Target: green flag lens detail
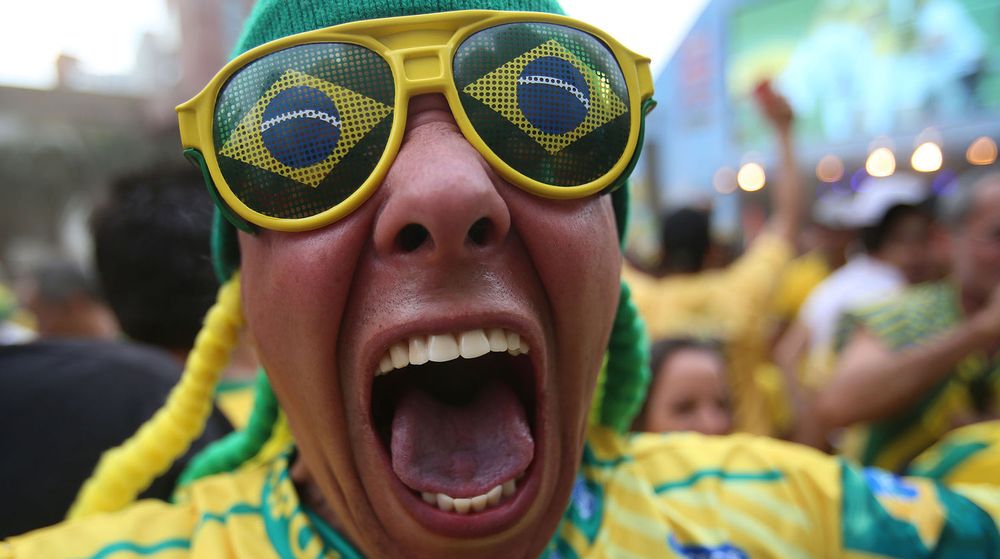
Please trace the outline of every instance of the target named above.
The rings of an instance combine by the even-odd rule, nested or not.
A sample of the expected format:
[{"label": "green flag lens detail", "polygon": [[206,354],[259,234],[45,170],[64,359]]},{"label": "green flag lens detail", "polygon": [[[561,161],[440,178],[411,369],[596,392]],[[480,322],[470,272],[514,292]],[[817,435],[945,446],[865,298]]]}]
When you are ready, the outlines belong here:
[{"label": "green flag lens detail", "polygon": [[391,69],[381,56],[361,46],[338,43],[315,43],[296,46],[275,52],[254,61],[232,76],[220,90],[215,109],[213,139],[221,172],[230,190],[249,208],[263,215],[285,219],[310,217],[337,206],[358,190],[372,174],[386,147],[391,129],[395,86]]},{"label": "green flag lens detail", "polygon": [[454,78],[464,110],[480,138],[497,156],[515,170],[532,179],[554,186],[579,186],[601,178],[621,159],[627,146],[631,122],[628,91],[622,71],[614,55],[603,42],[586,32],[555,24],[533,23],[511,23],[490,28],[471,35],[457,48],[453,62]]}]

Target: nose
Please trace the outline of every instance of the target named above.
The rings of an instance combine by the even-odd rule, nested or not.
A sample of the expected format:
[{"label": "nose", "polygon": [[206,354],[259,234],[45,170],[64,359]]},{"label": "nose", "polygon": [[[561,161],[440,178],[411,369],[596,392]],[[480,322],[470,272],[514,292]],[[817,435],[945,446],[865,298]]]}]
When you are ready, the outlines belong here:
[{"label": "nose", "polygon": [[410,122],[398,154],[381,187],[386,196],[376,220],[374,232],[375,249],[382,256],[405,255],[422,255],[429,258],[459,258],[469,256],[497,245],[507,236],[510,226],[508,206],[497,190],[494,177],[482,157],[461,134],[442,97],[441,102],[421,103],[417,111],[411,102]]},{"label": "nose", "polygon": [[698,420],[700,427],[698,431],[704,434],[711,435],[728,435],[731,428],[731,423],[729,415],[727,411],[714,406],[705,406],[700,410]]}]

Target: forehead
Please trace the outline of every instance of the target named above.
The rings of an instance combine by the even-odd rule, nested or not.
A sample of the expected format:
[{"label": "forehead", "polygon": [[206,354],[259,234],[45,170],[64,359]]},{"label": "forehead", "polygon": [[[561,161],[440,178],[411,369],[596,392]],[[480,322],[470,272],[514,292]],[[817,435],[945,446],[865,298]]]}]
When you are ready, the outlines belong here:
[{"label": "forehead", "polygon": [[665,370],[676,371],[709,371],[713,373],[722,369],[724,365],[722,356],[712,349],[701,347],[684,347],[673,352],[664,360],[660,367],[661,371]]}]

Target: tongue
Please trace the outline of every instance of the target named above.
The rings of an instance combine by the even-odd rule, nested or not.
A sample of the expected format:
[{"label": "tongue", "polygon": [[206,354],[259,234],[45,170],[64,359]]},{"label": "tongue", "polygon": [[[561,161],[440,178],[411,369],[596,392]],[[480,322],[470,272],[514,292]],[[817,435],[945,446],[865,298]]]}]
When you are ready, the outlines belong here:
[{"label": "tongue", "polygon": [[533,458],[534,444],[522,404],[509,386],[493,379],[468,402],[458,405],[444,402],[417,388],[407,391],[398,403],[392,423],[391,450],[393,470],[402,482],[415,491],[446,494],[453,497],[472,497],[486,493],[494,487],[513,478],[525,470]]}]

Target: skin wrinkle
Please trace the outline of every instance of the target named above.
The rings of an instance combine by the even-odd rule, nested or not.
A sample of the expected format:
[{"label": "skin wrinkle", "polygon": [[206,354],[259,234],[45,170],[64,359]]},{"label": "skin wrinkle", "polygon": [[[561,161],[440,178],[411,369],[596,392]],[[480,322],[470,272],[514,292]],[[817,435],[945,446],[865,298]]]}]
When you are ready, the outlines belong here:
[{"label": "skin wrinkle", "polygon": [[[328,506],[314,507],[367,555],[422,557],[461,556],[537,556],[556,529],[568,499],[579,463],[594,383],[610,334],[617,301],[621,257],[610,198],[605,196],[576,200],[547,200],[503,182],[461,135],[441,97],[427,96],[412,100],[407,136],[384,182],[367,203],[339,222],[319,230],[299,234],[264,232],[256,237],[240,234],[247,320],[262,345],[264,363],[300,448],[293,472],[305,495],[317,493],[304,488],[317,487]],[[407,324],[423,324],[426,316],[474,322],[484,308],[530,319],[535,338],[532,351],[547,374],[538,388],[548,406],[535,449],[546,457],[534,465],[539,491],[523,516],[502,531],[478,538],[449,538],[428,529],[407,512],[392,491],[386,491],[388,470],[375,463],[378,450],[370,444],[367,393],[373,372],[366,370],[378,350],[373,344]],[[395,234],[416,215],[437,239],[407,253],[396,248]],[[463,241],[469,224],[484,216],[491,220],[491,233],[482,247]],[[449,223],[435,222],[447,214]]]}]

